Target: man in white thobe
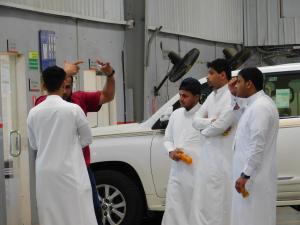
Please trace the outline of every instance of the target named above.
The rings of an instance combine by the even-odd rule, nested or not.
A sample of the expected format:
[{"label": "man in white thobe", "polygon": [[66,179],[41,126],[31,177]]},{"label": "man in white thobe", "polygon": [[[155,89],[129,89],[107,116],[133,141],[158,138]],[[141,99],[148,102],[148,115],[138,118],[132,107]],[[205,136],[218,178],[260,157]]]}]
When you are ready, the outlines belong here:
[{"label": "man in white thobe", "polygon": [[[199,132],[192,127],[192,119],[195,113],[200,107],[199,101],[201,85],[200,85],[199,81],[193,78],[187,78],[181,82],[179,90],[181,108],[177,109],[172,113],[167,127],[165,133],[165,139],[164,144],[172,161],[171,168],[167,190],[167,194],[165,211],[162,222],[162,225],[184,225],[188,224],[188,218],[190,213],[192,196],[194,185],[194,171],[198,161],[198,155],[200,148],[200,137]],[[188,164],[178,159],[181,150],[192,158],[192,164]]]},{"label": "man in white thobe", "polygon": [[[246,99],[246,105],[243,110],[236,104],[234,108],[236,112],[243,111],[238,124],[234,144],[233,173],[233,195],[231,225],[272,225],[276,224],[276,207],[277,185],[276,147],[279,122],[279,117],[277,108],[272,99],[263,92],[263,76],[260,70],[256,68],[246,68],[239,72],[237,81],[235,85],[236,89],[231,89],[232,93],[238,97]],[[250,195],[245,198],[240,194],[246,189]]]},{"label": "man in white thobe", "polygon": [[62,98],[64,91],[64,82],[66,74],[64,70],[55,66],[45,70],[42,75],[45,87],[49,93],[46,100],[30,110],[27,121],[29,142],[33,149],[37,150],[36,167],[36,193],[39,221],[41,225],[97,225],[93,204],[91,186],[85,164],[84,158],[81,149],[92,142],[91,131],[87,120],[81,108],[74,104],[66,102]]},{"label": "man in white thobe", "polygon": [[232,118],[231,98],[231,94],[228,88],[228,83],[231,78],[231,70],[228,62],[224,59],[217,59],[207,64],[209,69],[207,79],[209,85],[214,89],[208,97],[200,109],[195,115],[193,123],[194,128],[199,130],[204,139],[201,149],[201,163],[198,163],[195,178],[195,188],[193,194],[192,210],[190,217],[190,225],[230,225],[231,196],[232,158],[233,153],[232,148],[232,144],[235,131],[234,122]]}]

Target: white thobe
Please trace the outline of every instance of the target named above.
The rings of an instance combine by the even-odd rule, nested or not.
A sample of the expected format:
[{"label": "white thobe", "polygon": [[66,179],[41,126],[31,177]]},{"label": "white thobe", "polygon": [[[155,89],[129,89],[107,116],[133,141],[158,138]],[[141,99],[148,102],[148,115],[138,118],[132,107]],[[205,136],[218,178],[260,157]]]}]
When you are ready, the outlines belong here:
[{"label": "white thobe", "polygon": [[[228,84],[214,91],[207,97],[207,98],[203,105],[197,113],[194,118],[193,126],[200,131],[204,137],[204,141],[201,147],[201,163],[199,163],[196,171],[195,182],[195,189],[193,195],[192,209],[190,217],[190,225],[230,225],[231,208],[232,178],[232,158],[233,154],[232,147],[233,138],[235,133],[235,126],[231,103],[231,94],[228,88]],[[230,128],[229,132],[224,133]],[[215,122],[211,120],[215,118]]]},{"label": "white thobe", "polygon": [[195,168],[198,162],[201,138],[199,132],[192,127],[192,120],[195,113],[201,106],[198,104],[188,111],[183,108],[179,108],[172,113],[167,127],[165,133],[165,139],[164,144],[169,153],[177,148],[183,148],[185,153],[192,157],[193,163],[189,165],[181,161],[172,161],[168,185],[165,211],[162,222],[162,225],[187,225],[191,207],[191,203],[194,186],[194,174]]},{"label": "white thobe", "polygon": [[86,146],[92,142],[91,131],[87,120],[81,108],[74,104],[65,101],[57,95],[49,95],[45,101],[30,110],[27,121],[29,142],[33,149],[37,150],[36,167],[36,194],[39,220],[41,225],[97,225],[93,205],[91,186],[81,148]]},{"label": "white thobe", "polygon": [[[279,118],[277,109],[272,99],[267,96],[262,90],[246,99],[247,103],[245,110],[240,119],[237,128],[234,144],[233,173],[233,184],[232,221],[231,225],[272,225],[276,224],[276,207],[277,185],[276,146],[279,123]],[[251,195],[247,198],[243,198],[234,188],[235,181],[239,178],[242,172],[251,177],[246,184],[246,188]]]}]

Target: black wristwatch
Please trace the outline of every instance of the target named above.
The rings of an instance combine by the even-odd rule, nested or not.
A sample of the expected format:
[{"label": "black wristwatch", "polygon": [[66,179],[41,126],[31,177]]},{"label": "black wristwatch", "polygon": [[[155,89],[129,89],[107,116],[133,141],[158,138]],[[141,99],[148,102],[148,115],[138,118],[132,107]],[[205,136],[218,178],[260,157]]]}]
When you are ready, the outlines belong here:
[{"label": "black wristwatch", "polygon": [[250,176],[246,175],[243,171],[240,176],[245,179],[250,179]]},{"label": "black wristwatch", "polygon": [[108,78],[113,76],[115,74],[115,70],[113,69],[111,73],[112,74],[106,75]]}]

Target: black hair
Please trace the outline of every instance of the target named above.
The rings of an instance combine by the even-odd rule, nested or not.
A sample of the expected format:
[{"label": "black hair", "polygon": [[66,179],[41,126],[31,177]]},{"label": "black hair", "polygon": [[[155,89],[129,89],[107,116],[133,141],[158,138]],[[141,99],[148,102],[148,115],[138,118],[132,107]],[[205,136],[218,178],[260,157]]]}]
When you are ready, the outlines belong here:
[{"label": "black hair", "polygon": [[226,74],[227,80],[231,80],[231,67],[227,60],[225,59],[218,58],[218,59],[213,60],[215,61],[209,62],[207,64],[207,68],[211,68],[215,70],[219,73],[223,72],[223,70]]},{"label": "black hair", "polygon": [[263,89],[263,84],[264,80],[262,72],[257,68],[255,67],[251,67],[249,68],[245,68],[240,71],[239,71],[238,75],[242,77],[245,81],[252,81],[252,82],[255,87],[257,91],[259,91]]},{"label": "black hair", "polygon": [[50,67],[49,67],[42,72],[42,75],[43,81],[48,92],[53,92],[58,91],[64,81],[66,76],[66,72],[61,68],[57,66],[52,66]]},{"label": "black hair", "polygon": [[187,78],[185,78],[181,83],[179,89],[179,90],[183,90],[191,92],[194,95],[199,95],[200,97],[201,91],[201,86],[200,82],[196,79],[191,77]]}]

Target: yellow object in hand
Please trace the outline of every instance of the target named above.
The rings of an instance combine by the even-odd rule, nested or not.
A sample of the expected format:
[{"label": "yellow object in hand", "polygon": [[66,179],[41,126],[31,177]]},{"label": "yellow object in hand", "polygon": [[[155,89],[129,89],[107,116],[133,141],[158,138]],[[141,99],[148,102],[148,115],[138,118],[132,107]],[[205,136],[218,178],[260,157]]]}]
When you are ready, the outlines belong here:
[{"label": "yellow object in hand", "polygon": [[222,135],[225,136],[229,135],[230,131],[231,131],[231,127],[229,127],[225,132],[224,131]]},{"label": "yellow object in hand", "polygon": [[179,157],[180,159],[181,160],[186,163],[188,164],[192,164],[192,157],[191,157],[188,155],[182,152]]},{"label": "yellow object in hand", "polygon": [[241,191],[241,193],[243,197],[243,198],[247,198],[249,196],[249,192],[245,189],[247,188],[243,188]]},{"label": "yellow object in hand", "polygon": [[229,131],[226,131],[221,135],[226,136],[229,134]]}]

